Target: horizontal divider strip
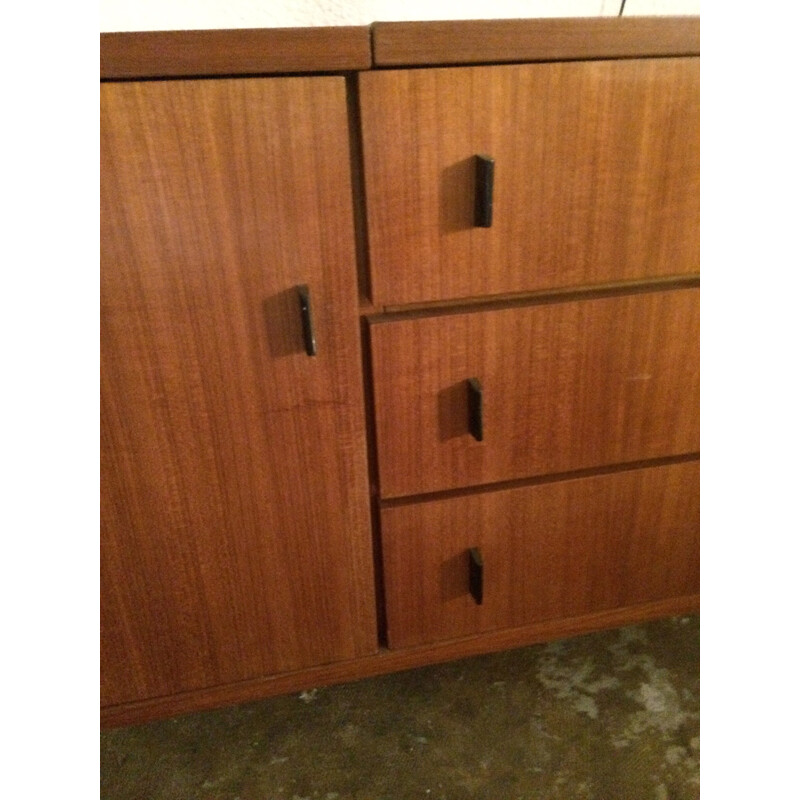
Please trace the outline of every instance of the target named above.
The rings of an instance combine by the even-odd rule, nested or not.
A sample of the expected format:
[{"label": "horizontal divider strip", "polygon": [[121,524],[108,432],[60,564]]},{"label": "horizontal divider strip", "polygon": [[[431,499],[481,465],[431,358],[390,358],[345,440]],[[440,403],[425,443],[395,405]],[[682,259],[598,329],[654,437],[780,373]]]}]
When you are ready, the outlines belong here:
[{"label": "horizontal divider strip", "polygon": [[665,466],[699,460],[700,452],[693,452],[679,455],[597,467],[509,480],[433,492],[383,499],[379,502],[381,509],[444,500],[487,492],[492,492],[530,487],[563,481]]},{"label": "horizontal divider strip", "polygon": [[382,310],[370,310],[363,314],[371,325],[403,319],[459,314],[591,299],[670,290],[700,288],[700,275],[686,276],[671,276],[663,278],[564,288],[492,296],[488,297],[428,302],[404,305],[385,305]]},{"label": "horizontal divider strip", "polygon": [[369,71],[375,72],[410,69],[419,70],[470,67],[478,66],[485,67],[520,66],[535,64],[564,63],[601,61],[618,61],[635,60],[644,58],[653,59],[700,58],[699,54],[678,52],[674,53],[654,54],[646,56],[636,55],[613,55],[589,57],[533,58],[505,59],[488,59],[477,61],[449,62],[399,66],[388,66],[374,65]]}]

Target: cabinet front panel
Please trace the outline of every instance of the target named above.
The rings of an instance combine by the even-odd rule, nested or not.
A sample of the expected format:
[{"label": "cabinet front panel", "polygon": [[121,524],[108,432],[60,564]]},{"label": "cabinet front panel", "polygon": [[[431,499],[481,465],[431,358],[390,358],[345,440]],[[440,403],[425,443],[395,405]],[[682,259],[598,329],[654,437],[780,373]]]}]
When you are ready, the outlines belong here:
[{"label": "cabinet front panel", "polygon": [[[370,72],[359,78],[373,299],[377,303],[391,305],[699,273],[699,58],[666,58]],[[476,155],[494,158],[492,227],[475,227]]]},{"label": "cabinet front panel", "polygon": [[[695,594],[699,591],[699,461],[684,463],[383,509],[381,517],[389,645],[399,648],[478,634],[494,630]],[[470,592],[470,549],[477,548],[482,559],[482,605],[478,605]]]},{"label": "cabinet front panel", "polygon": [[[699,288],[668,291],[379,322],[370,328],[375,390],[376,424],[381,495],[390,498],[699,451]],[[476,379],[482,391],[482,442],[471,432],[469,379]]]},{"label": "cabinet front panel", "polygon": [[[168,695],[373,653],[377,646],[357,306],[347,124],[344,79],[315,77],[103,84],[101,90],[101,416],[102,704]],[[306,355],[297,286],[309,286],[318,355]]]}]

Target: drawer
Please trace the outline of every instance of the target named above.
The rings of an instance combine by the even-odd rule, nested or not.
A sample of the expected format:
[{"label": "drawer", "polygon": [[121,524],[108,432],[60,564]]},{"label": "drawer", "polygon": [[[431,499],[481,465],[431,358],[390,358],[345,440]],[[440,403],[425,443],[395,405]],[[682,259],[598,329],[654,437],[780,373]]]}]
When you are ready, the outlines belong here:
[{"label": "drawer", "polygon": [[[384,508],[381,517],[389,646],[399,648],[670,598],[696,595],[699,591],[699,461],[682,463],[467,496]],[[482,601],[480,606],[470,592],[470,551],[475,547],[482,559],[482,575],[473,567],[473,592],[481,577]]]},{"label": "drawer", "polygon": [[[391,498],[699,451],[699,288],[646,293],[374,322],[370,330],[381,497]],[[482,441],[470,429],[470,378],[480,383],[482,406]]]},{"label": "drawer", "polygon": [[[359,75],[372,296],[375,303],[392,305],[699,273],[699,58],[660,58],[368,72]],[[476,227],[477,154],[494,158],[492,227]]]}]

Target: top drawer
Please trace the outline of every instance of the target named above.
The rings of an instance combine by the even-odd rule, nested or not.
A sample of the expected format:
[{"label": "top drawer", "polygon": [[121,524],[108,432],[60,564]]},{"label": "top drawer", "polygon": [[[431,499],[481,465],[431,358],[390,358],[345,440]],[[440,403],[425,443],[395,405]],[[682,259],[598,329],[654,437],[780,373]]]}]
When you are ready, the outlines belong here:
[{"label": "top drawer", "polygon": [[[367,72],[359,75],[373,302],[393,305],[699,273],[699,57]],[[494,158],[492,227],[475,227],[476,155]]]}]

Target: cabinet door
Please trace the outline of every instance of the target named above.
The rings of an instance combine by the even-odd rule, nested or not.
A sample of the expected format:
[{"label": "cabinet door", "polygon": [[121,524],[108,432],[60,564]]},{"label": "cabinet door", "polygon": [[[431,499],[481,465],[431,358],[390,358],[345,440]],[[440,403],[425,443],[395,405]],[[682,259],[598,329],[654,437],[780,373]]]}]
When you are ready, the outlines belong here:
[{"label": "cabinet door", "polygon": [[[377,648],[360,357],[345,90],[341,77],[104,83],[101,87],[101,617],[102,703],[112,704],[207,687],[359,656]],[[318,354],[306,355],[298,287],[308,286]]]},{"label": "cabinet door", "polygon": [[[699,461],[677,464],[387,508],[381,513],[389,643],[393,647],[405,647],[649,602],[695,595],[699,590]],[[477,549],[482,561],[482,603],[478,605],[470,592],[470,549]]]},{"label": "cabinet door", "polygon": [[[369,72],[359,77],[373,300],[390,305],[699,273],[699,58],[665,58]],[[476,155],[494,158],[492,227],[475,227]]]},{"label": "cabinet door", "polygon": [[[390,498],[699,451],[699,289],[675,290],[376,322],[370,329],[374,376],[377,443],[382,498]],[[469,381],[474,378],[481,388],[481,441],[471,422]]]}]

